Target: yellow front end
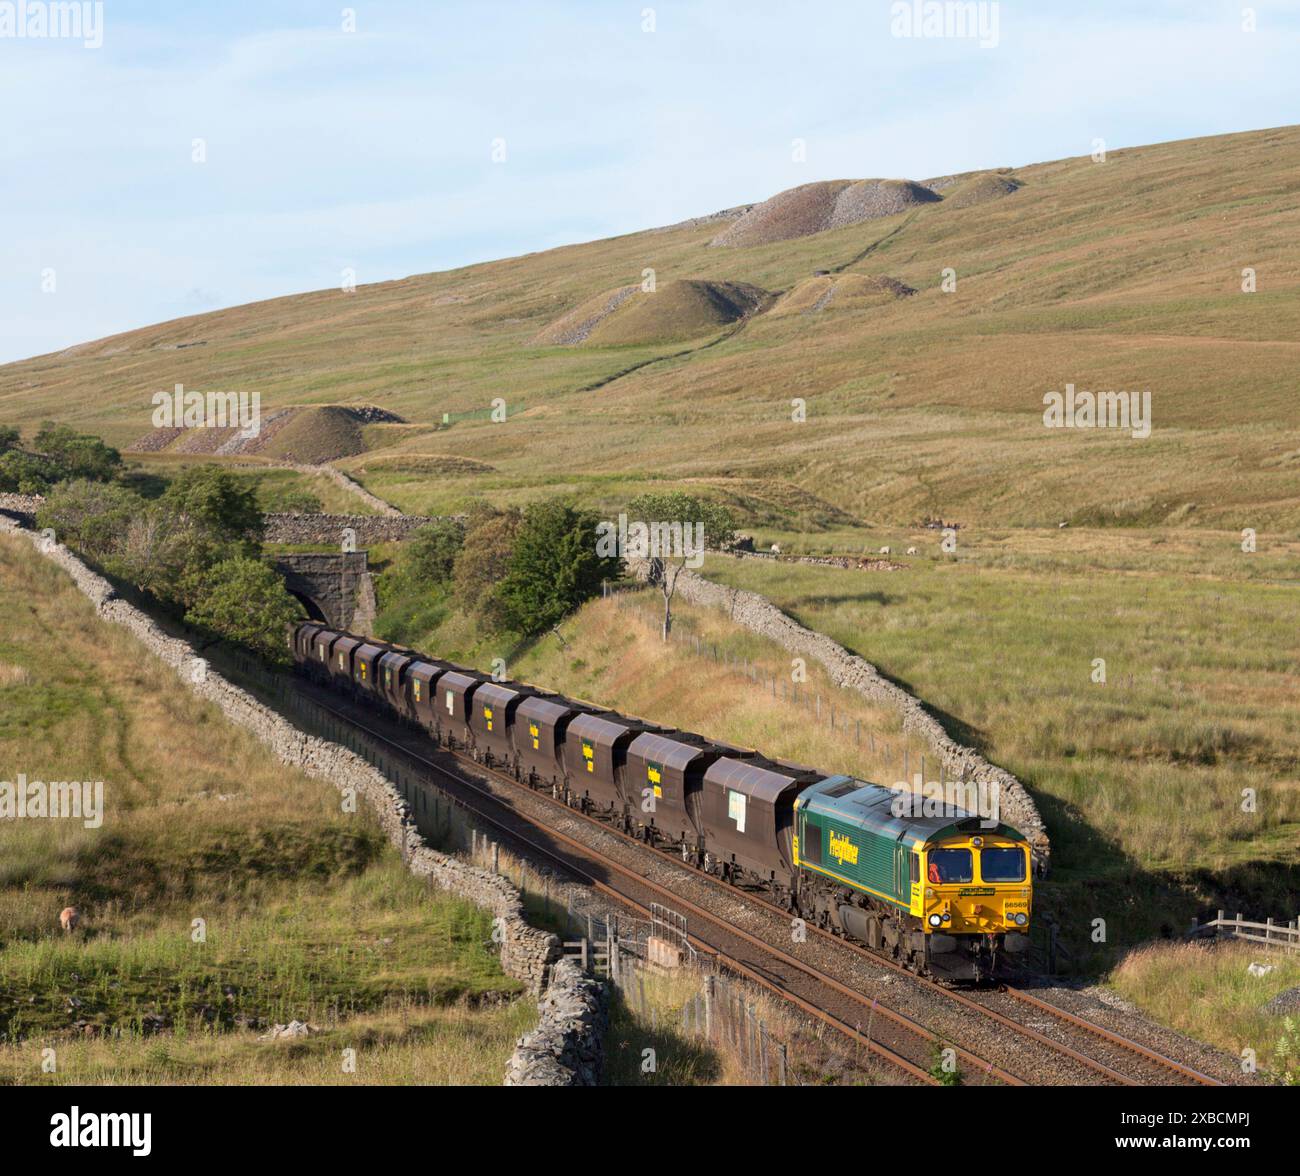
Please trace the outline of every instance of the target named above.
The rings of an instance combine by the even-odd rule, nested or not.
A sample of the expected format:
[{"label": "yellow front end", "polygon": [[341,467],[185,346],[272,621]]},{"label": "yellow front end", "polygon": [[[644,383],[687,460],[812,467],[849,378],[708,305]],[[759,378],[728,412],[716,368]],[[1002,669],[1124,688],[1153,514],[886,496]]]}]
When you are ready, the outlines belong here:
[{"label": "yellow front end", "polygon": [[913,913],[921,917],[925,932],[953,935],[988,935],[1009,932],[1028,933],[1032,898],[1029,847],[1024,842],[998,835],[961,835],[928,845],[921,853],[919,882],[913,886]]}]

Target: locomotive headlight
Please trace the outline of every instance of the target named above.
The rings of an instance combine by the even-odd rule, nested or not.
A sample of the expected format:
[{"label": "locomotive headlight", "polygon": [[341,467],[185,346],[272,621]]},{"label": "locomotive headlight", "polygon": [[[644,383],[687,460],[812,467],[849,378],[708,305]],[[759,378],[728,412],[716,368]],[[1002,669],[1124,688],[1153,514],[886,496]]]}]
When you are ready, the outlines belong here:
[{"label": "locomotive headlight", "polygon": [[929,915],[928,920],[930,927],[938,927],[942,925],[943,919],[941,915],[937,913]]},{"label": "locomotive headlight", "polygon": [[1028,918],[1024,912],[1017,912],[1013,917],[1015,923],[1019,926],[1024,926],[1027,924]]}]

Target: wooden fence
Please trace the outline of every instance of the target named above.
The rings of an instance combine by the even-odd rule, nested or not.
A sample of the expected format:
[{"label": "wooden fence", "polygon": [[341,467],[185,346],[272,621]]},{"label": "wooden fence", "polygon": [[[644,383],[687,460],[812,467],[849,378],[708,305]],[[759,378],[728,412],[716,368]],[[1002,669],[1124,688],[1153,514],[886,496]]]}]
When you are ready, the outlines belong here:
[{"label": "wooden fence", "polygon": [[1264,923],[1245,920],[1239,912],[1233,919],[1225,918],[1225,911],[1219,910],[1216,919],[1203,924],[1192,923],[1191,934],[1243,940],[1300,952],[1300,917],[1286,924],[1277,922],[1270,917]]}]

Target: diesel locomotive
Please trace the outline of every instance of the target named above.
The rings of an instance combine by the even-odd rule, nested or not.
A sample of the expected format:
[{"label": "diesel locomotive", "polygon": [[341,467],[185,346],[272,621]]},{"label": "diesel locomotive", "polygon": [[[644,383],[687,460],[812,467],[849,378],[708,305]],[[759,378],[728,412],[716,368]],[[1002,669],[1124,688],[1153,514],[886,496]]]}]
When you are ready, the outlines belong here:
[{"label": "diesel locomotive", "polygon": [[518,683],[503,680],[379,641],[305,621],[292,634],[297,670],[422,730],[437,746],[460,752],[515,778],[738,887],[759,891],[798,917],[885,953],[919,972],[947,980],[979,981],[993,978],[1002,956],[1027,950],[1032,897],[1030,845],[1013,827],[958,810],[939,815],[913,815],[898,791],[842,775],[832,775]]}]

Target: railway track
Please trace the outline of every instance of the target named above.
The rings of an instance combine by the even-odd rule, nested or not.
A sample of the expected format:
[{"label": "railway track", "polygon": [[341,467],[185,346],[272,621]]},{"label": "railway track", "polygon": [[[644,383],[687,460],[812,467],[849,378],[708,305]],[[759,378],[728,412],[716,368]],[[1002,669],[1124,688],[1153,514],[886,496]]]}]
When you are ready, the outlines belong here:
[{"label": "railway track", "polygon": [[[416,744],[428,738],[384,719],[402,738],[374,729],[371,715],[319,687],[298,681],[303,696],[327,714],[415,763],[458,792],[469,792],[478,799],[467,806],[475,816],[549,861],[554,861],[597,891],[637,911],[647,913],[650,901],[667,900],[693,917],[691,945],[729,969],[801,1009],[897,1071],[905,1081],[936,1083],[928,1071],[938,1044],[954,1048],[967,1074],[1005,1085],[1026,1085],[1031,1079],[1008,1063],[1000,1064],[863,993],[683,895],[525,812],[494,792],[435,762]],[[1070,1082],[1122,1086],[1174,1084],[1216,1086],[1223,1082],[1012,986],[966,993],[916,975],[891,959],[826,930],[810,926],[807,931],[879,969],[895,973],[1018,1043],[1013,1055],[1023,1063],[1026,1045],[1031,1059],[1056,1058],[1053,1074]],[[689,873],[690,878],[789,923],[789,913],[751,891],[743,890],[683,864],[678,859],[608,825],[467,756],[439,748],[474,774],[488,777],[619,840]],[[506,823],[482,809],[482,801],[505,807],[514,819]],[[537,840],[537,833],[560,844],[551,846]],[[864,1012],[872,1031],[861,1034]]]}]

